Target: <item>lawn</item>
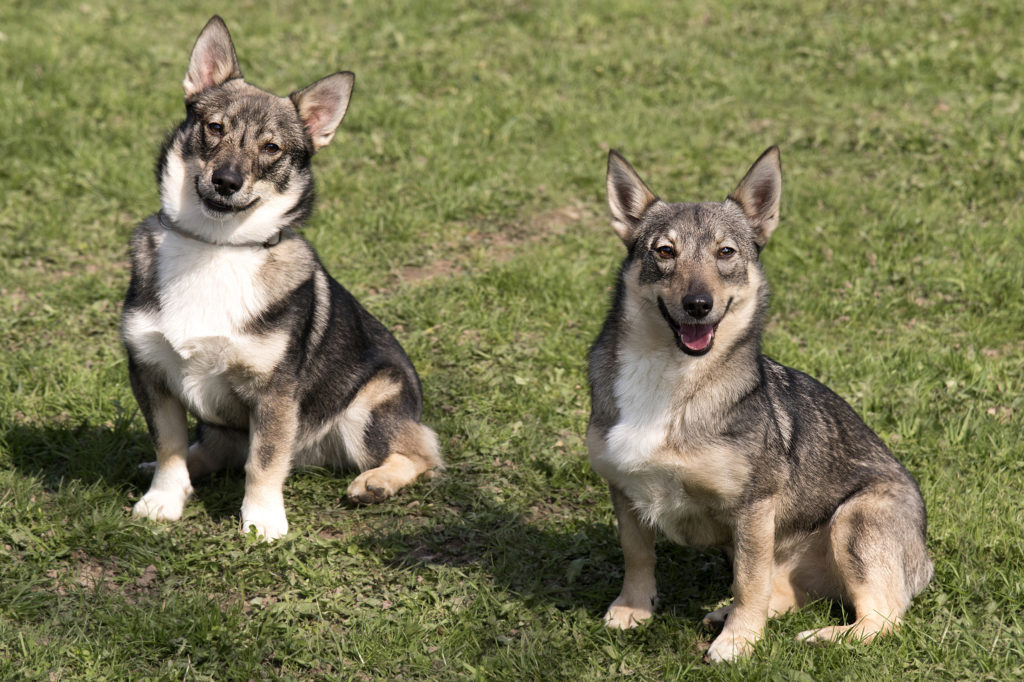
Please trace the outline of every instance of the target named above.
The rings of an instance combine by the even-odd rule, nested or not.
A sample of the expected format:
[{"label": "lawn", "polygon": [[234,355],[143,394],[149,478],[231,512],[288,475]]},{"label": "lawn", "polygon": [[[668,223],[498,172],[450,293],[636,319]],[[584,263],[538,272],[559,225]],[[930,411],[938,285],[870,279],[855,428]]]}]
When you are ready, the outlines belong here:
[{"label": "lawn", "polygon": [[[12,0],[0,7],[0,673],[2,679],[696,679],[1018,679],[1024,675],[1024,188],[1023,184],[1024,17],[1016,0],[628,2],[531,0],[426,2],[121,3]],[[661,606],[650,624],[631,632],[606,631],[600,618],[621,584],[622,560],[606,486],[588,465],[582,437],[589,409],[585,355],[602,322],[622,248],[609,223],[603,188],[607,150],[616,147],[670,200],[721,199],[769,144],[781,145],[784,172],[781,226],[762,255],[774,293],[764,352],[821,379],[853,404],[919,481],[929,512],[929,544],[937,574],[897,634],[872,645],[803,646],[792,640],[798,631],[842,620],[839,607],[824,601],[771,622],[752,659],[730,666],[703,665],[701,616],[729,598],[730,569],[719,553],[658,543]],[[135,469],[154,455],[129,387],[118,331],[130,231],[159,205],[152,170],[162,137],[183,116],[181,82],[195,36],[215,10],[225,16],[249,81],[283,94],[341,68],[356,72],[356,92],[336,140],[314,158],[320,202],[305,231],[330,271],[395,331],[422,375],[428,421],[440,434],[449,469],[380,506],[353,507],[343,500],[351,474],[314,470],[295,473],[285,487],[290,535],[268,546],[237,533],[243,477],[226,473],[201,483],[179,524],[133,521],[129,509],[149,484]]]}]

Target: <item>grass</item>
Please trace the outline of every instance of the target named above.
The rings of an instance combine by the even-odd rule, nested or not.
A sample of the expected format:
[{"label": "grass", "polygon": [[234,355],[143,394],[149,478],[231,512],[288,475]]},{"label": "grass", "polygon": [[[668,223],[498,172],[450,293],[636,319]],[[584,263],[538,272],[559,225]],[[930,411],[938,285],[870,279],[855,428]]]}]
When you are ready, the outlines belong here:
[{"label": "grass", "polygon": [[[1021,185],[1024,22],[1013,0],[882,2],[532,2],[244,3],[224,12],[248,80],[283,93],[340,68],[357,72],[356,93],[338,137],[315,161],[321,200],[306,232],[333,273],[397,333],[424,379],[427,421],[442,435],[449,471],[381,506],[354,509],[341,501],[350,476],[313,470],[292,475],[285,492],[293,533],[269,547],[236,534],[242,478],[227,474],[201,484],[178,525],[135,522],[127,512],[148,484],[134,470],[153,453],[130,392],[118,331],[119,303],[127,283],[126,242],[133,225],[158,207],[151,169],[160,140],[182,114],[180,84],[194,37],[213,11],[203,3],[15,2],[0,6],[0,236],[0,677],[34,679],[599,679],[1017,679],[1024,675],[1024,506],[1021,501],[1024,373],[1024,217]],[[586,462],[582,437],[588,412],[584,356],[601,323],[621,247],[608,225],[602,187],[606,149],[616,147],[670,200],[724,197],[759,153],[772,142],[783,148],[783,222],[763,256],[775,292],[765,352],[824,380],[854,405],[919,480],[930,514],[929,544],[938,572],[899,633],[872,646],[801,647],[794,634],[842,617],[828,602],[773,621],[751,660],[719,668],[700,664],[700,616],[729,596],[729,567],[717,553],[659,544],[660,609],[649,626],[627,633],[606,631],[600,616],[621,585],[621,557],[605,487]]]}]

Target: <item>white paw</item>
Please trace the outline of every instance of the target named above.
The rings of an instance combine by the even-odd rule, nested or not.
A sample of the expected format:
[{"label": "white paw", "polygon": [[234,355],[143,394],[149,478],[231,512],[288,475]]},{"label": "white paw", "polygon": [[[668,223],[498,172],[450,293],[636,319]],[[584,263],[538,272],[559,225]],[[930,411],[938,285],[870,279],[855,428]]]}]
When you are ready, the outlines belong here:
[{"label": "white paw", "polygon": [[649,609],[637,608],[616,604],[614,601],[604,616],[604,622],[607,627],[612,628],[625,630],[634,628],[641,624],[652,616],[652,611]]},{"label": "white paw", "polygon": [[260,506],[243,501],[242,511],[241,533],[248,533],[250,529],[254,529],[264,542],[270,542],[283,536],[288,533],[288,522],[283,504],[275,505]]},{"label": "white paw", "polygon": [[738,636],[728,632],[723,632],[714,640],[705,654],[705,659],[712,663],[730,662],[739,658],[747,656],[752,653],[754,646],[754,640]]},{"label": "white paw", "polygon": [[191,492],[191,487],[170,491],[151,488],[133,507],[133,516],[137,518],[146,518],[156,521],[176,521],[180,519],[183,511],[184,504]]}]

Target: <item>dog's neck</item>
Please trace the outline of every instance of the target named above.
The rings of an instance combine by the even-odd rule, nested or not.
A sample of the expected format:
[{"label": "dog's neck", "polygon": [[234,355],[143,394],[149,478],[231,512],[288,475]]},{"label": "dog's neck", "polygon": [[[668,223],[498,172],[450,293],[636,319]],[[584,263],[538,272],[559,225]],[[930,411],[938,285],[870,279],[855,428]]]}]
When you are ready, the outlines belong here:
[{"label": "dog's neck", "polygon": [[259,247],[267,249],[271,248],[280,243],[287,228],[283,228],[274,233],[271,237],[263,241],[256,241],[234,242],[226,243],[209,240],[200,235],[189,231],[183,228],[170,219],[162,209],[158,214],[158,219],[162,227],[167,230],[185,238],[206,244],[217,246],[238,247]]}]

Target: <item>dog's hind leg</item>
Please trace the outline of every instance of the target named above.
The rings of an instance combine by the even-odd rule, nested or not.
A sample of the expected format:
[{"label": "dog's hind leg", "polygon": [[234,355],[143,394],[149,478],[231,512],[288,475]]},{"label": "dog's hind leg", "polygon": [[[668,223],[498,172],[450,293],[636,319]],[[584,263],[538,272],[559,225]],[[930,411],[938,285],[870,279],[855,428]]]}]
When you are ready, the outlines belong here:
[{"label": "dog's hind leg", "polygon": [[[198,426],[198,438],[188,449],[186,460],[190,480],[195,480],[224,469],[239,469],[244,466],[248,451],[248,435],[245,431],[212,425],[200,422]],[[157,471],[157,461],[139,464],[139,470],[152,475]]]},{"label": "dog's hind leg", "polygon": [[868,642],[897,628],[912,599],[931,579],[933,571],[924,542],[924,510],[916,491],[910,491],[900,484],[888,483],[874,486],[856,495],[837,509],[830,525],[829,541],[834,569],[842,590],[842,598],[854,606],[856,621],[849,625],[827,627],[800,633],[797,640],[813,643],[842,640]]},{"label": "dog's hind leg", "polygon": [[195,442],[190,446],[187,459],[188,470],[192,480],[226,469],[238,469],[243,467],[247,458],[249,443],[248,433],[241,430],[211,425],[201,422],[198,427],[198,436]]},{"label": "dog's hind leg", "polygon": [[[425,473],[441,467],[440,446],[437,436],[432,429],[416,421],[408,420],[400,424],[394,437],[390,439],[388,454],[378,466],[364,471],[352,481],[347,490],[348,497],[353,501],[364,504],[379,502],[390,497]],[[372,440],[373,434],[367,434],[366,440]]]}]

